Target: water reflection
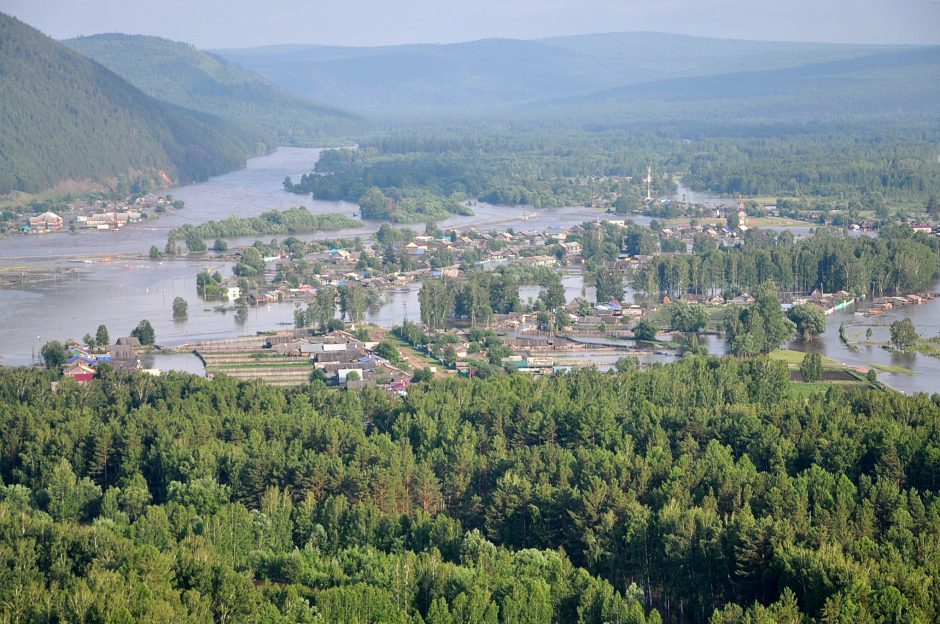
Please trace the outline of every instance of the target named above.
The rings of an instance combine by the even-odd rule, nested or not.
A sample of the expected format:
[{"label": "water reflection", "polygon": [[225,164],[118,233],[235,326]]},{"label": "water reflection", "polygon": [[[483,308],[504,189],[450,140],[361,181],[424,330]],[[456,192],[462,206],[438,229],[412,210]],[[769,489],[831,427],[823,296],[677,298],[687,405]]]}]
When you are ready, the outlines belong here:
[{"label": "water reflection", "polygon": [[[882,315],[867,317],[863,316],[858,306],[835,312],[827,317],[827,331],[815,341],[808,343],[794,341],[788,347],[799,351],[819,353],[847,365],[868,367],[874,364],[885,366],[900,366],[913,370],[915,374],[879,371],[879,379],[899,390],[906,392],[936,392],[940,373],[940,360],[921,354],[898,354],[884,349],[879,345],[860,345],[855,352],[842,342],[839,336],[839,325],[845,323],[850,342],[866,341],[875,342],[884,342],[888,340],[890,323],[906,317],[911,319],[921,337],[931,337],[940,334],[940,298],[930,302],[893,309]],[[936,280],[928,289],[934,292],[940,290],[940,280]],[[869,327],[873,331],[870,340],[866,338]]]}]

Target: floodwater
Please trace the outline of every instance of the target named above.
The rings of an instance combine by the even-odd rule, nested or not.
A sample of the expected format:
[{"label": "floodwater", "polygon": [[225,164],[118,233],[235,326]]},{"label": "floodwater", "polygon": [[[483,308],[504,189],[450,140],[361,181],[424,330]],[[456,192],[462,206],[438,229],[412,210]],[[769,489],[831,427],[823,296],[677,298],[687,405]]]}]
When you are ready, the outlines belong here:
[{"label": "floodwater", "polygon": [[[358,214],[358,206],[347,202],[326,202],[284,192],[281,181],[311,171],[322,149],[280,148],[272,154],[250,160],[244,169],[168,191],[187,205],[180,211],[171,211],[156,222],[135,224],[116,232],[86,232],[40,236],[16,236],[0,239],[0,265],[42,264],[77,270],[55,281],[0,289],[0,365],[27,365],[34,361],[42,345],[49,340],[79,339],[102,323],[108,326],[112,339],[128,334],[142,318],[153,323],[159,345],[173,346],[207,339],[239,336],[293,325],[294,303],[286,302],[249,310],[247,319],[238,319],[233,311],[217,312],[218,302],[201,302],[196,295],[195,275],[204,268],[230,275],[231,265],[210,258],[153,262],[144,257],[151,244],[163,248],[169,228],[221,219],[229,215],[254,216],[269,210],[304,205],[316,213]],[[793,343],[792,348],[815,351],[851,365],[900,365],[916,370],[916,375],[880,373],[881,380],[905,392],[932,391],[940,374],[940,360],[920,355],[894,355],[874,345],[851,353],[838,338],[839,322],[875,324],[873,340],[883,340],[890,321],[909,315],[922,335],[936,335],[940,327],[940,299],[930,303],[901,309],[875,319],[859,319],[849,311],[830,315],[828,330],[815,344]],[[455,216],[437,224],[443,229],[475,226],[485,231],[511,229],[551,232],[604,216],[603,211],[582,207],[551,210],[477,204],[474,217]],[[418,283],[387,293],[384,306],[367,311],[366,320],[387,327],[419,318]],[[194,357],[158,354],[144,366],[201,373],[201,363]],[[594,301],[594,287],[585,287],[582,272],[567,269],[562,278],[568,300],[580,297]],[[360,228],[298,236],[305,239],[365,237],[376,231],[381,223],[364,221]],[[177,295],[189,300],[189,312],[186,321],[173,321],[170,304]],[[679,189],[691,200],[706,203],[724,200]],[[539,287],[524,286],[519,290],[522,301],[537,298]],[[723,353],[724,343],[714,337],[704,339],[711,353]],[[140,254],[140,259],[107,260],[115,254]],[[601,368],[617,360],[613,355],[597,359]],[[624,302],[636,302],[636,295],[628,287]],[[649,361],[670,361],[670,356],[650,356]],[[648,224],[650,218],[633,216],[634,223]],[[413,224],[412,229],[423,230],[423,224]],[[865,327],[849,330],[864,333]],[[940,281],[931,288],[940,290]]]},{"label": "floodwater", "polygon": [[[312,169],[322,150],[301,148],[280,148],[271,154],[249,160],[245,168],[196,184],[171,189],[167,192],[186,203],[182,210],[171,210],[157,221],[132,225],[115,232],[86,231],[39,236],[13,236],[0,239],[0,266],[42,265],[75,271],[54,281],[0,289],[0,365],[27,365],[34,361],[42,345],[49,340],[81,339],[86,333],[94,334],[99,323],[108,326],[112,339],[128,334],[142,318],[152,322],[159,344],[171,346],[207,339],[244,335],[293,325],[294,303],[284,303],[253,309],[242,323],[232,311],[216,312],[217,303],[201,303],[196,295],[195,274],[206,267],[229,276],[232,267],[211,257],[153,262],[145,258],[151,244],[163,248],[169,230],[183,224],[222,219],[230,215],[254,216],[269,210],[304,205],[316,213],[358,214],[358,206],[347,202],[318,201],[283,191],[282,182],[287,175],[295,179]],[[443,228],[475,226],[485,230],[557,230],[598,217],[599,212],[588,208],[534,211],[528,208],[477,204],[474,217],[455,216],[437,224]],[[383,308],[368,311],[366,320],[387,326],[401,323],[402,318],[418,319],[417,284],[399,292],[390,292]],[[380,222],[364,222],[360,228],[299,236],[308,239],[367,236],[378,229]],[[182,322],[172,320],[171,303],[177,295],[189,300],[188,319]],[[163,364],[183,370],[192,370],[191,361],[166,360]],[[116,254],[139,254],[139,259],[110,259]],[[423,230],[423,224],[413,224],[412,229]]]},{"label": "floodwater", "polygon": [[[220,302],[201,302],[196,294],[195,274],[203,267],[192,263],[136,261],[129,263],[95,265],[94,270],[57,282],[0,291],[0,315],[5,321],[0,328],[0,365],[30,365],[44,343],[50,340],[81,339],[86,333],[94,335],[99,324],[106,324],[112,340],[129,334],[142,318],[149,320],[154,327],[158,344],[172,346],[199,340],[248,334],[293,324],[293,305],[289,304],[249,310],[248,318],[242,324],[237,320],[234,311],[218,312],[214,309]],[[177,295],[188,301],[188,315],[186,321],[173,321],[171,305]],[[230,272],[229,264],[207,264],[210,269]],[[176,369],[191,370],[187,365]]]},{"label": "floodwater", "polygon": [[[935,299],[927,303],[896,308],[882,315],[866,317],[856,312],[865,307],[863,303],[858,306],[851,306],[828,316],[826,332],[813,342],[805,343],[794,341],[788,348],[808,352],[816,352],[848,365],[869,367],[873,364],[885,366],[900,366],[914,371],[914,374],[879,371],[878,376],[881,381],[896,389],[907,393],[924,392],[932,393],[937,392],[940,379],[940,359],[917,353],[906,354],[892,353],[879,345],[859,345],[857,351],[853,351],[842,342],[839,336],[839,325],[845,323],[847,336],[850,342],[887,342],[889,335],[889,325],[896,320],[910,318],[921,336],[927,338],[940,335],[940,299]],[[933,292],[940,290],[940,280],[936,280],[928,289]],[[866,339],[866,331],[872,329],[871,340]]]}]

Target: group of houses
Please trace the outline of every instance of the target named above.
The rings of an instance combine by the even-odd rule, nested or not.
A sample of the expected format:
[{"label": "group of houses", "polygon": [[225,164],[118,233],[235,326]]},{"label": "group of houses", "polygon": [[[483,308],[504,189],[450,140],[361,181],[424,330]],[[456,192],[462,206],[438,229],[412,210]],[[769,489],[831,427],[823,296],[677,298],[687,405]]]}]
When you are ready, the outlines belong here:
[{"label": "group of houses", "polygon": [[57,214],[51,211],[47,211],[35,216],[29,217],[26,222],[22,227],[23,233],[35,233],[40,234],[52,232],[58,232],[62,230],[64,222],[62,218]]},{"label": "group of houses", "polygon": [[117,210],[106,212],[98,212],[87,215],[80,215],[76,217],[77,227],[82,228],[102,230],[115,230],[125,226],[129,223],[135,223],[140,221],[144,217],[140,211],[130,210]]},{"label": "group of houses", "polygon": [[[147,194],[126,200],[92,199],[81,199],[73,200],[61,206],[62,211],[74,216],[74,227],[86,229],[107,230],[115,230],[136,222],[146,219],[149,213],[161,212],[175,203],[171,197]],[[61,215],[50,210],[27,218],[19,224],[20,232],[30,234],[41,234],[59,232],[65,228],[65,220]]]},{"label": "group of houses", "polygon": [[936,295],[933,293],[917,293],[904,296],[876,297],[868,308],[862,312],[856,313],[866,316],[875,316],[883,314],[893,309],[904,307],[911,305],[918,305],[934,299]]},{"label": "group of houses", "polygon": [[[561,231],[550,235],[534,232],[481,232],[472,228],[454,237],[414,236],[408,244],[392,249],[413,259],[412,270],[384,273],[362,265],[361,257],[381,257],[384,251],[383,247],[366,245],[358,249],[333,248],[305,255],[304,261],[318,264],[322,268],[318,274],[306,276],[311,282],[322,285],[341,286],[352,281],[381,290],[399,287],[423,278],[457,277],[459,270],[457,266],[464,251],[477,251],[476,265],[482,268],[490,268],[511,263],[532,266],[555,266],[558,262],[557,256],[532,253],[549,240],[562,243],[566,255],[574,259],[582,252],[578,241],[565,242],[567,232]],[[317,286],[309,283],[291,284],[286,281],[276,283],[268,282],[250,293],[244,293],[249,306],[261,306],[284,300],[307,300],[316,295]],[[285,257],[271,258],[266,276],[271,279],[275,274],[288,272],[300,264],[298,260]],[[451,252],[455,263],[448,267],[432,267],[431,254],[438,250]]]},{"label": "group of houses", "polygon": [[377,343],[361,341],[351,334],[343,331],[334,331],[326,334],[316,335],[307,330],[280,332],[269,339],[266,346],[280,355],[305,358],[314,368],[322,372],[325,379],[347,387],[360,387],[371,385],[382,386],[395,391],[404,390],[409,384],[411,375],[374,353]]},{"label": "group of houses", "polygon": [[317,376],[328,383],[353,388],[368,386],[378,386],[393,392],[404,392],[410,383],[411,375],[375,353],[376,342],[359,340],[351,334],[341,331],[318,334],[307,327],[233,339],[223,339],[178,347],[178,349],[195,351],[205,364],[207,377],[222,375],[241,380],[258,379],[275,386],[291,386],[309,382],[312,376]]},{"label": "group of houses", "polygon": [[141,346],[139,340],[135,337],[119,338],[115,345],[110,345],[101,350],[97,350],[70,341],[68,348],[68,357],[63,368],[63,375],[81,383],[87,382],[94,378],[99,365],[106,364],[117,370],[128,372],[141,370],[141,363],[136,350]]}]

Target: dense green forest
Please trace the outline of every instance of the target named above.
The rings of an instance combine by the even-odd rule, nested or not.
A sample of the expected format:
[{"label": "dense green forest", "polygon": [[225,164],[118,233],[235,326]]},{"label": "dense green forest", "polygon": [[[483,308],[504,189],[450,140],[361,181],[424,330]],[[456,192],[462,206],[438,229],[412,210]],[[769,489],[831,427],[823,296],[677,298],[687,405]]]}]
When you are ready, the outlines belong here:
[{"label": "dense green forest", "polygon": [[694,188],[735,196],[744,195],[775,198],[781,210],[799,216],[841,209],[857,219],[860,213],[886,215],[894,211],[922,213],[929,197],[940,195],[940,164],[936,148],[940,133],[935,125],[896,124],[869,128],[853,124],[681,124],[629,131],[603,127],[548,131],[535,122],[516,128],[470,124],[458,130],[435,126],[393,133],[364,141],[359,148],[324,151],[314,172],[284,183],[288,191],[313,194],[314,198],[359,202],[366,218],[389,218],[394,202],[402,222],[438,219],[458,210],[467,197],[497,204],[530,205],[538,208],[599,205],[621,213],[642,210],[647,165],[654,167],[653,194],[661,197],[675,192],[675,175]]},{"label": "dense green forest", "polygon": [[695,140],[683,157],[684,182],[693,187],[733,195],[807,198],[811,209],[819,199],[827,199],[845,209],[868,210],[898,206],[922,210],[929,195],[940,195],[940,153],[937,146],[940,141],[940,129],[936,126],[880,124],[877,128],[835,125],[757,127],[748,137],[738,128],[713,133],[691,131],[689,138]]},{"label": "dense green forest", "polygon": [[[399,213],[407,216],[410,203],[437,201],[441,208],[434,218],[440,218],[461,208],[460,202],[468,198],[503,204],[528,204],[540,208],[593,204],[591,199],[612,201],[625,210],[640,207],[640,178],[645,176],[649,158],[654,158],[657,164],[669,158],[667,150],[680,142],[646,134],[521,131],[482,131],[476,134],[472,128],[462,132],[437,132],[432,130],[398,133],[366,141],[359,149],[328,150],[319,159],[314,173],[306,174],[297,182],[285,180],[285,189],[298,193],[312,193],[315,198],[360,202],[365,218],[388,218],[389,208],[382,212],[383,199],[396,202]],[[669,175],[657,170],[655,182],[656,192],[670,192],[676,187]],[[413,210],[419,221],[428,211]]]},{"label": "dense green forest", "polygon": [[290,390],[179,374],[124,377],[106,370],[87,386],[65,381],[51,394],[47,373],[25,369],[0,369],[0,605],[6,621],[429,622],[715,622],[934,622],[940,617],[940,506],[936,495],[940,473],[940,400],[891,392],[831,390],[825,401],[790,400],[787,366],[763,360],[693,358],[674,365],[606,374],[588,370],[543,381],[509,373],[484,380],[453,378],[415,385],[404,400],[377,390],[337,392],[318,384]]},{"label": "dense green forest", "polygon": [[265,152],[272,144],[264,134],[234,122],[172,106],[150,98],[103,67],[83,57],[14,18],[0,13],[0,125],[0,194],[15,190],[30,192],[46,189],[66,180],[92,180],[100,182],[124,177],[146,177],[164,184],[171,180],[182,182],[198,180],[242,166],[247,156]]},{"label": "dense green forest", "polygon": [[152,97],[183,107],[258,126],[266,133],[274,137],[278,145],[320,146],[368,129],[365,119],[294,96],[254,74],[213,54],[199,50],[190,45],[155,37],[114,34],[69,39],[63,43],[74,50],[100,63]]}]

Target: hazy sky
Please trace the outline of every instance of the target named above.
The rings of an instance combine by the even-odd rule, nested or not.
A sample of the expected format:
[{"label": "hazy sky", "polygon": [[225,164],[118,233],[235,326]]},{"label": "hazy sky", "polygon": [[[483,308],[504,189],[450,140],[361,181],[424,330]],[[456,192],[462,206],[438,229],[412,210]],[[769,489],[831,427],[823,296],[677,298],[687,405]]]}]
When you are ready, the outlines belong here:
[{"label": "hazy sky", "polygon": [[940,43],[940,0],[461,0],[127,0],[0,0],[0,8],[56,38],[111,32],[157,35],[194,44],[201,48],[242,47],[279,43],[370,45],[413,42],[455,42],[490,37],[536,38],[555,35],[646,30],[732,38],[865,43]]}]

